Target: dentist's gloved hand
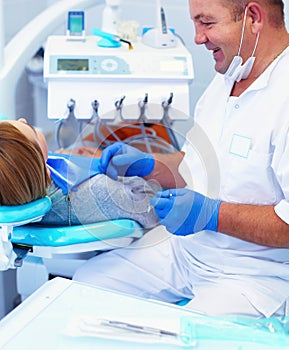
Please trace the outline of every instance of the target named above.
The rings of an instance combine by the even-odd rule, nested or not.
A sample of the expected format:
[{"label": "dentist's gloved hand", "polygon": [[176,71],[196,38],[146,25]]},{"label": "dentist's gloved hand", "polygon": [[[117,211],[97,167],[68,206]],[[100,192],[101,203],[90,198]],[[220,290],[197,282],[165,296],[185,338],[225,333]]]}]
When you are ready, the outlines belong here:
[{"label": "dentist's gloved hand", "polygon": [[151,205],[153,205],[162,225],[164,225],[169,232],[178,235],[186,235],[195,233],[204,230],[217,231],[219,209],[221,201],[208,198],[197,192],[184,188],[179,189],[175,189],[158,192],[155,197],[151,199]]},{"label": "dentist's gloved hand", "polygon": [[143,152],[133,147],[121,142],[117,142],[104,149],[102,156],[100,160],[99,168],[101,172],[108,175],[112,179],[116,180],[118,176],[138,176],[143,177],[149,175],[153,170],[155,163],[153,156],[151,154]]}]

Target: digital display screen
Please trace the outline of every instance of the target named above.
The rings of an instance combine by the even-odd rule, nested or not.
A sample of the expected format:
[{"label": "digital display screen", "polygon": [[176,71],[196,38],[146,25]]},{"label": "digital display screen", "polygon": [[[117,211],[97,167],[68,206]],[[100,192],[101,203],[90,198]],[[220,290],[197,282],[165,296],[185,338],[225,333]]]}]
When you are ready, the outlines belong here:
[{"label": "digital display screen", "polygon": [[57,71],[88,71],[89,69],[89,60],[87,59],[58,59],[57,62]]},{"label": "digital display screen", "polygon": [[82,16],[75,16],[71,18],[70,27],[70,31],[74,33],[81,33],[83,29],[83,21]]},{"label": "digital display screen", "polygon": [[68,29],[71,35],[72,34],[77,35],[81,35],[83,30],[84,30],[84,12],[82,11],[69,11],[68,16]]}]

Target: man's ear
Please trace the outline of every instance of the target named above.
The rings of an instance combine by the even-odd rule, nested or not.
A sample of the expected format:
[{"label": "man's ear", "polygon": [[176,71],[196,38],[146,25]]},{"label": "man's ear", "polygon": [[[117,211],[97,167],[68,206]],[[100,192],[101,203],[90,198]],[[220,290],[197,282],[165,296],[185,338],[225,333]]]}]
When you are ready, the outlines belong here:
[{"label": "man's ear", "polygon": [[251,30],[253,34],[256,34],[260,32],[263,26],[264,18],[264,11],[262,7],[259,3],[255,2],[249,2],[247,5],[248,8],[247,13],[248,18],[251,20]]},{"label": "man's ear", "polygon": [[47,165],[46,168],[46,173],[49,180],[50,180],[50,169],[48,169]]}]

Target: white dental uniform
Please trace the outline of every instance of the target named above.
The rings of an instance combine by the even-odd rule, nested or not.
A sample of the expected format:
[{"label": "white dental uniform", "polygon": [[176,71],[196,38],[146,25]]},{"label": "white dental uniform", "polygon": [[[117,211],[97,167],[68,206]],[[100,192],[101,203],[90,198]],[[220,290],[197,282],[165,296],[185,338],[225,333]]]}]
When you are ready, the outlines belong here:
[{"label": "white dental uniform", "polygon": [[[263,315],[268,316],[278,313],[283,314],[288,312],[289,288],[289,249],[275,249],[254,244],[219,233],[206,231],[184,237],[169,236],[161,226],[152,230],[131,247],[102,254],[90,260],[77,271],[74,278],[101,286],[145,297],[154,298],[174,303],[184,297],[193,298],[190,306],[195,310],[215,314],[240,313],[257,316]],[[185,156],[180,166],[180,172],[187,182],[188,187],[207,195],[229,202],[259,205],[274,205],[276,214],[289,225],[289,49],[288,47],[240,97],[230,97],[231,86],[218,74],[200,99],[195,112],[195,127],[189,132],[184,146]]]}]

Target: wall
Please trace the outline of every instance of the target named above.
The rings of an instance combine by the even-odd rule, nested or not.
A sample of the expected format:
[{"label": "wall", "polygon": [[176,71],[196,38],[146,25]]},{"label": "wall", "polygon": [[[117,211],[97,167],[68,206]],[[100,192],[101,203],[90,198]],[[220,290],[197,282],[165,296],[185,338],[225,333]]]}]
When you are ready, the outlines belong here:
[{"label": "wall", "polygon": [[[38,1],[32,0],[3,0],[4,9],[5,17],[5,32],[6,42],[8,42],[21,28],[38,14],[46,8],[48,2],[45,0]],[[28,120],[33,114],[33,98],[30,84],[28,84],[27,76],[24,71],[21,77],[17,86],[16,95],[17,104],[16,111],[16,115],[20,117],[28,116]]]}]

